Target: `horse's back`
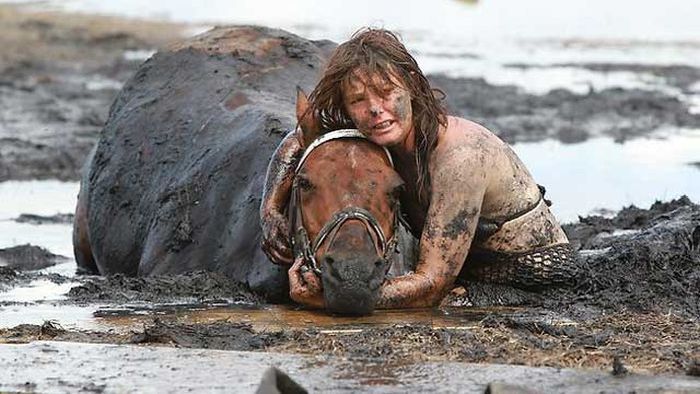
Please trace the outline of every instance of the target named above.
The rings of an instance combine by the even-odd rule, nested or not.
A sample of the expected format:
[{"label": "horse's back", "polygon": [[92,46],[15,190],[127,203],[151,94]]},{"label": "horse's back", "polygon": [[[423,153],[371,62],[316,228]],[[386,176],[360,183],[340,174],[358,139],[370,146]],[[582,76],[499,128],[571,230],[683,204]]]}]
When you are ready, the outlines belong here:
[{"label": "horse's back", "polygon": [[132,275],[171,274],[200,270],[221,272],[235,279],[247,282],[252,271],[274,271],[266,275],[279,275],[282,271],[272,266],[259,251],[260,228],[258,211],[264,175],[269,158],[285,132],[294,126],[293,107],[295,86],[312,86],[328,49],[279,30],[248,27],[216,29],[160,52],[144,63],[122,90],[111,108],[109,118],[98,143],[88,176],[87,216],[90,244],[97,268],[101,274],[121,273]]}]

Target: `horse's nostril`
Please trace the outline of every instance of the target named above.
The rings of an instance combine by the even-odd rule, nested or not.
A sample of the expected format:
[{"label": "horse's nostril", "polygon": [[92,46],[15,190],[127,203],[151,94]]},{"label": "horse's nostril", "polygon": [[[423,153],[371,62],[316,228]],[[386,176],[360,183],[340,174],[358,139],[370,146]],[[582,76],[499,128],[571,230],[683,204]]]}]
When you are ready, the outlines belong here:
[{"label": "horse's nostril", "polygon": [[375,267],[377,267],[378,268],[383,266],[384,264],[384,260],[376,260],[375,263]]},{"label": "horse's nostril", "polygon": [[331,265],[335,262],[334,260],[331,256],[325,256],[324,259],[325,263],[329,264],[327,265]]}]

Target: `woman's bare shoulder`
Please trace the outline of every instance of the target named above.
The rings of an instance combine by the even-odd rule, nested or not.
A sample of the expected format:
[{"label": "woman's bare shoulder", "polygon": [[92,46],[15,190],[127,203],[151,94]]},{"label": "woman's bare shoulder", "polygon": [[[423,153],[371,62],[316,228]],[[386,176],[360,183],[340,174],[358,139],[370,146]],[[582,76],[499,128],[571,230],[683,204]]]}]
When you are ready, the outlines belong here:
[{"label": "woman's bare shoulder", "polygon": [[447,126],[440,135],[436,152],[437,155],[448,154],[455,151],[468,152],[475,150],[482,154],[491,153],[501,148],[503,143],[495,134],[483,126],[477,123],[466,119],[453,116],[449,116]]}]

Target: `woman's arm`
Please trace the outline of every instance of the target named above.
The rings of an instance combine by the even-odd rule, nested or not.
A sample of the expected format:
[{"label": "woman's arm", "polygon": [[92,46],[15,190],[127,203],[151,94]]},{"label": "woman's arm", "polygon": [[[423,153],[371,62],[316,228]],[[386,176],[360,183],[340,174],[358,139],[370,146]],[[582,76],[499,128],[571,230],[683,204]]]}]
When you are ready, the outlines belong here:
[{"label": "woman's arm", "polygon": [[434,151],[431,167],[431,200],[420,242],[419,260],[414,274],[406,275],[390,279],[382,285],[378,308],[430,307],[438,303],[450,289],[463,265],[473,239],[487,185],[487,164],[484,160],[484,154],[475,154],[478,147],[472,147],[468,145],[445,147]]},{"label": "woman's arm", "polygon": [[267,169],[260,211],[260,217],[262,229],[262,249],[274,263],[289,265],[294,261],[289,241],[290,235],[288,218],[285,214],[285,209],[289,201],[295,168],[303,151],[297,131],[292,131],[285,136],[276,150],[273,154]]}]

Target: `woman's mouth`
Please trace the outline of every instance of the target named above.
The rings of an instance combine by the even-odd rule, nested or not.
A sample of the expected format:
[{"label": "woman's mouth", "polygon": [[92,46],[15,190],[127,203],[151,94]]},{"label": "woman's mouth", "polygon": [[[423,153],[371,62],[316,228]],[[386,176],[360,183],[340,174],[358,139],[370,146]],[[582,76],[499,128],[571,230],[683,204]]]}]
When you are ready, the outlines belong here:
[{"label": "woman's mouth", "polygon": [[388,120],[381,122],[373,126],[372,129],[376,131],[381,131],[387,129],[393,125],[394,121],[392,120]]}]

